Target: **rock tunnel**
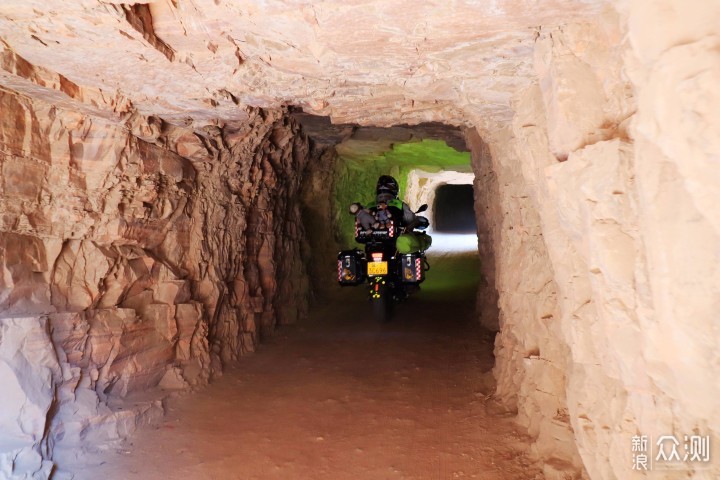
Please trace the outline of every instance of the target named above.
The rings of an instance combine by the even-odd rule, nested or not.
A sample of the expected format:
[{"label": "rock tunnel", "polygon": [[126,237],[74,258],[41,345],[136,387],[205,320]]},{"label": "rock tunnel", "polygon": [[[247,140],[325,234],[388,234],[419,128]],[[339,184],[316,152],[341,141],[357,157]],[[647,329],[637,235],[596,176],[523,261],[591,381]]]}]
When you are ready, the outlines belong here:
[{"label": "rock tunnel", "polygon": [[[5,0],[0,9],[0,478],[462,478],[533,479],[718,478],[720,295],[720,71],[717,2],[664,0],[489,2],[163,0],[62,2]],[[396,322],[379,326],[361,312],[363,292],[338,288],[334,273],[337,250],[353,246],[348,204],[366,197],[382,173],[396,174],[408,204],[428,203],[438,221],[461,207],[474,213],[471,253],[437,255],[438,269]],[[193,411],[207,422],[222,408],[241,410],[236,429],[202,437],[218,425],[181,423]],[[468,280],[454,291],[438,287],[440,278]],[[313,410],[291,410],[297,398],[313,399]],[[269,421],[287,410],[282,431]],[[174,462],[185,470],[162,471]],[[432,248],[443,251],[441,234]]]},{"label": "rock tunnel", "polygon": [[476,232],[477,228],[474,212],[474,192],[472,184],[464,184],[458,185],[446,184],[438,187],[435,192],[435,197],[433,223],[436,231],[441,231],[461,233],[471,233]]}]

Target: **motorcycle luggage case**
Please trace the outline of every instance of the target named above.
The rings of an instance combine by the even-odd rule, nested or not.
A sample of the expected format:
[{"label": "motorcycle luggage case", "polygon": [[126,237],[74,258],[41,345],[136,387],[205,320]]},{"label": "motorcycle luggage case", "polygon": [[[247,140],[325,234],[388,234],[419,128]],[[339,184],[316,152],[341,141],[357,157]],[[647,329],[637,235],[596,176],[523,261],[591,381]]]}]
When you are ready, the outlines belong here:
[{"label": "motorcycle luggage case", "polygon": [[403,283],[408,284],[418,284],[425,280],[425,269],[423,257],[418,253],[411,253],[409,254],[399,255],[400,263],[400,277]]},{"label": "motorcycle luggage case", "polygon": [[365,282],[366,264],[365,254],[359,250],[355,249],[353,250],[344,250],[338,253],[338,281],[341,286],[355,286]]}]

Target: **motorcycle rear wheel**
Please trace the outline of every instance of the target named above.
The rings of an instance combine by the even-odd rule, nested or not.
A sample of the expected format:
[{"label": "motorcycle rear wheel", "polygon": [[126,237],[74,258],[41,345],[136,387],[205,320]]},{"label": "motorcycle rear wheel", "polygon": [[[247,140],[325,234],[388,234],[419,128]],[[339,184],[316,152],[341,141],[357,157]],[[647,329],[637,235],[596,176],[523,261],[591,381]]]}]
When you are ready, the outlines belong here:
[{"label": "motorcycle rear wheel", "polygon": [[380,323],[386,323],[390,321],[392,314],[393,300],[390,289],[384,284],[379,284],[378,289],[376,292],[377,297],[371,299],[373,313],[373,317]]}]

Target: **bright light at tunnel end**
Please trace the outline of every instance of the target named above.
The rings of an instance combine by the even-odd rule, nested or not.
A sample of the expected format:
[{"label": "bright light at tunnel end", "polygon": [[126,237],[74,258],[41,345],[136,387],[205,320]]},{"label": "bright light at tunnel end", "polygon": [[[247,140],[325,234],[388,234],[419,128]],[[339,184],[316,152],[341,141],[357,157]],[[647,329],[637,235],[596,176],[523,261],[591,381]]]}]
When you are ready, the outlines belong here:
[{"label": "bright light at tunnel end", "polygon": [[472,184],[474,179],[474,173],[449,170],[442,170],[438,172],[431,172],[415,169],[408,174],[406,201],[416,208],[423,204],[428,204],[430,209],[422,214],[431,220],[431,224],[427,231],[432,237],[432,245],[428,251],[428,255],[439,254],[460,254],[478,252],[478,238],[476,233],[453,233],[437,232],[433,227],[432,222],[433,214],[432,209],[438,187],[445,185],[463,185]]},{"label": "bright light at tunnel end", "polygon": [[469,253],[478,251],[478,238],[476,234],[462,234],[440,233],[436,232],[432,229],[428,229],[428,234],[432,235],[432,245],[428,252],[429,254],[436,253]]}]

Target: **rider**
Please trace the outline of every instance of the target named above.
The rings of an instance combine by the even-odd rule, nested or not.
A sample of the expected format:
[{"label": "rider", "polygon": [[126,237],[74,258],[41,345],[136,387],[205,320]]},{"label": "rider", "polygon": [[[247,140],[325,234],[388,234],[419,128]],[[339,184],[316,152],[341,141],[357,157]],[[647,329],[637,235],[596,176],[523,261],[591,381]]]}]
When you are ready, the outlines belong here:
[{"label": "rider", "polygon": [[350,205],[350,213],[356,216],[356,220],[363,230],[368,232],[381,226],[385,229],[387,221],[394,217],[400,220],[398,227],[404,228],[404,232],[397,237],[396,246],[399,252],[403,254],[426,250],[431,246],[432,238],[425,233],[417,234],[412,230],[424,223],[427,227],[427,220],[422,217],[418,217],[408,205],[398,198],[399,188],[398,182],[391,175],[381,175],[378,180],[376,187],[376,193],[375,206],[367,208],[358,203]]},{"label": "rider", "polygon": [[387,175],[383,175],[379,177],[376,187],[376,205],[386,204],[388,208],[392,208],[397,213],[399,218],[402,218],[402,225],[411,230],[416,224],[416,215],[408,205],[398,198],[399,190],[399,185],[394,177]]},{"label": "rider", "polygon": [[398,198],[399,188],[398,182],[391,176],[387,175],[383,175],[379,177],[376,188],[376,205],[387,204],[387,209],[395,213],[397,217],[402,219],[401,225],[405,231],[397,237],[396,246],[399,252],[405,254],[417,251],[425,251],[430,247],[432,240],[430,236],[424,233],[417,234],[413,230],[424,222],[427,226],[427,221],[422,217],[416,216],[412,209],[404,202]]}]

